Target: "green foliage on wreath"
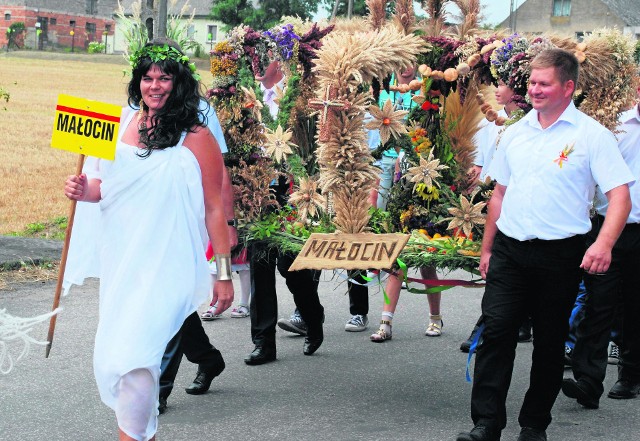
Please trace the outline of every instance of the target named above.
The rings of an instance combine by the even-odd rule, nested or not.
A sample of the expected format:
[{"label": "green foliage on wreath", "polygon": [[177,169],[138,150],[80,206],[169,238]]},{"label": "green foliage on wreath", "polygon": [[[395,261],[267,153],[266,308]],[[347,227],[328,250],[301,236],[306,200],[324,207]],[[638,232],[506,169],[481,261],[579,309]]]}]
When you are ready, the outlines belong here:
[{"label": "green foliage on wreath", "polygon": [[[384,152],[390,149],[394,149],[398,152],[404,150],[408,154],[415,155],[411,141],[410,136],[404,134],[396,138],[392,137],[385,143],[380,143],[376,149],[370,152],[374,159],[379,160],[381,159]],[[418,156],[415,156],[416,161]]]}]

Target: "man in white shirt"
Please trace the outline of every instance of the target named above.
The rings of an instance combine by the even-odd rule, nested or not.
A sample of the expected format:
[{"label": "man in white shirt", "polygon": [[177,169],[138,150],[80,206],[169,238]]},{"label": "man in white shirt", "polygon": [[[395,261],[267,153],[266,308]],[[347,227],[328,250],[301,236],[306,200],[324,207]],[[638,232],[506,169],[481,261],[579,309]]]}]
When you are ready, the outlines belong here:
[{"label": "man in white shirt", "polygon": [[[572,99],[578,77],[579,63],[574,55],[559,48],[542,51],[532,62],[528,93],[534,109],[504,134],[489,171],[497,183],[490,202],[482,247],[480,273],[487,281],[482,307],[485,323],[483,340],[476,357],[471,403],[471,414],[475,428],[456,437],[458,441],[497,441],[506,424],[506,399],[512,375],[519,326],[527,313],[532,317],[534,337],[530,383],[519,416],[521,431],[517,441],[546,441],[546,429],[551,421],[551,410],[560,390],[563,374],[564,342],[568,329],[568,320],[583,270],[594,275],[606,271],[611,261],[611,250],[625,224],[631,206],[627,184],[634,179],[618,150],[614,136],[594,120],[575,109]],[[597,184],[609,200],[608,214],[596,241],[585,251],[584,236],[591,228],[589,211]]]},{"label": "man in white shirt", "polygon": [[[250,307],[251,334],[255,349],[243,359],[247,365],[258,365],[276,361],[276,350],[275,329],[278,322],[277,315],[276,269],[286,281],[286,285],[293,295],[295,304],[300,315],[300,322],[305,324],[305,340],[302,351],[306,355],[312,355],[321,346],[324,336],[323,332],[324,310],[319,299],[318,290],[320,271],[312,270],[288,271],[296,255],[269,248],[263,244],[253,243],[250,248],[252,287],[253,294]],[[277,118],[279,107],[275,100],[275,87],[286,82],[278,60],[274,60],[266,68],[263,75],[256,75],[264,95],[264,104],[268,106],[271,116]],[[281,207],[286,205],[288,186],[286,178],[282,177],[270,185]]]},{"label": "man in white shirt", "polygon": [[[611,398],[618,399],[635,398],[640,392],[640,300],[637,287],[637,276],[640,272],[640,185],[636,182],[629,186],[632,204],[632,209],[625,226],[612,251],[612,260],[609,269],[602,275],[585,274],[584,279],[586,288],[585,315],[577,329],[577,339],[572,356],[572,367],[575,380],[570,378],[563,380],[562,391],[568,397],[577,399],[578,403],[587,408],[598,408],[607,366],[607,349],[616,307],[620,298],[623,305],[623,325],[618,380],[607,395]],[[636,179],[640,179],[640,103],[620,115],[618,145],[623,157]],[[587,237],[590,244],[595,240],[603,223],[608,216],[607,199],[598,190],[596,194],[595,207],[598,214],[592,220],[593,228]]]},{"label": "man in white shirt", "polygon": [[256,75],[255,79],[260,82],[260,87],[263,94],[263,103],[268,107],[271,117],[275,120],[277,116],[279,109],[278,103],[274,100],[277,98],[277,91],[282,92],[284,89],[286,78],[282,72],[280,62],[276,60],[269,64],[263,75]]}]

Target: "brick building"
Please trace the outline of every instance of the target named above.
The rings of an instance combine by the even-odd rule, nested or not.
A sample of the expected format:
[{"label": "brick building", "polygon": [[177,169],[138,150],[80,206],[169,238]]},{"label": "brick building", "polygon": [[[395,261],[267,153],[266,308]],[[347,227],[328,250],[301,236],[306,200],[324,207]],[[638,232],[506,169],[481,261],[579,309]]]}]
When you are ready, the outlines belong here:
[{"label": "brick building", "polygon": [[26,32],[17,41],[21,47],[44,49],[55,46],[60,47],[70,47],[86,49],[89,43],[95,41],[101,42],[113,40],[115,29],[114,12],[117,7],[117,0],[0,0],[0,48],[5,48],[8,41],[6,31],[13,22],[24,22]]},{"label": "brick building", "polygon": [[524,0],[514,13],[499,25],[498,27],[509,28],[520,33],[530,33],[534,34],[547,33],[554,33],[571,36],[579,39],[589,34],[595,29],[606,27],[618,29],[624,33],[632,36],[636,39],[640,39],[640,0]]}]

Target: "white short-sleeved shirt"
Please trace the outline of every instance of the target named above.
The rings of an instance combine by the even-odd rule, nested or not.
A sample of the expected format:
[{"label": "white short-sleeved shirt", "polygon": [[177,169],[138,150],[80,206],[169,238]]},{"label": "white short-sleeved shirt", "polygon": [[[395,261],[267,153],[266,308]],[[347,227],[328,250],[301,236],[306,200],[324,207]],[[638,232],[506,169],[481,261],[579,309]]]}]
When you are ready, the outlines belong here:
[{"label": "white short-sleeved shirt", "polygon": [[499,183],[507,187],[497,225],[505,235],[518,240],[540,239],[547,240],[557,240],[588,232],[591,228],[589,213],[595,193],[596,184],[605,193],[618,186],[632,182],[634,178],[622,157],[613,134],[590,117],[579,111],[571,102],[556,122],[544,130],[538,120],[538,112],[534,109],[505,132],[488,173]]},{"label": "white short-sleeved shirt", "polygon": [[261,82],[260,87],[263,94],[263,102],[269,109],[271,115],[274,119],[278,116],[279,106],[275,100],[277,97],[277,93],[276,89],[284,90],[286,82],[286,77],[283,77],[279,82],[275,84],[267,90]]},{"label": "white short-sleeved shirt", "polygon": [[[631,109],[621,114],[619,118],[619,124],[617,128],[620,132],[617,136],[618,140],[618,146],[623,158],[629,167],[634,177],[635,182],[629,185],[632,204],[631,212],[626,223],[640,223],[640,185],[638,182],[640,179],[640,111],[637,104]],[[608,205],[608,201],[598,186],[596,194],[595,206],[599,214],[606,215]]]},{"label": "white short-sleeved shirt", "polygon": [[[475,133],[474,140],[476,144],[476,156],[474,160],[474,164],[483,168],[479,177],[482,182],[486,177],[496,149],[496,140],[501,130],[506,129],[506,126],[498,126],[494,123],[483,119],[480,124],[480,129]],[[501,109],[498,113],[498,116],[506,118],[508,117],[505,110]]]}]

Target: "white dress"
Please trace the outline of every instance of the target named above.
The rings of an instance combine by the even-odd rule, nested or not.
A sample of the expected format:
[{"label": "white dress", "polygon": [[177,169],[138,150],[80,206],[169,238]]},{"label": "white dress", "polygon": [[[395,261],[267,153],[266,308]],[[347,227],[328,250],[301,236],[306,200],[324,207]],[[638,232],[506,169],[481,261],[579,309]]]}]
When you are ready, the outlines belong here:
[{"label": "white dress", "polygon": [[[204,220],[204,202],[200,168],[193,153],[182,145],[185,133],[176,146],[162,150],[154,150],[148,158],[139,157],[140,148],[122,143],[121,137],[136,112],[129,112],[121,127],[114,161],[100,161],[101,194],[98,242],[100,289],[99,319],[94,352],[94,371],[101,399],[115,411],[123,375],[137,369],[149,369],[155,386],[153,405],[157,408],[158,385],[161,359],[167,344],[179,329],[187,316],[209,297],[211,278],[205,253],[208,237]],[[148,439],[155,433],[157,426],[157,413],[154,408],[145,433],[140,439]],[[82,237],[76,237],[70,251],[75,247],[92,248]],[[79,262],[70,257],[70,262]]]}]

